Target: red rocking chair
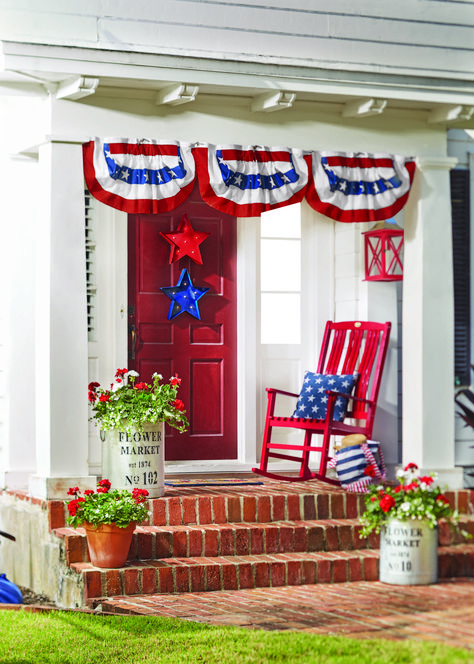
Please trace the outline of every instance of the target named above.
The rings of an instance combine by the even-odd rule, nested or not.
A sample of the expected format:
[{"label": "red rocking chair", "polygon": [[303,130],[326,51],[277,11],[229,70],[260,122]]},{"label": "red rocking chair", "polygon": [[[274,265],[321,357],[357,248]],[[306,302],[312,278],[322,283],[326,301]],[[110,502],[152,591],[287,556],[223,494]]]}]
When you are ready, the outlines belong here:
[{"label": "red rocking chair", "polygon": [[[268,387],[268,403],[260,467],[251,469],[256,473],[270,478],[291,481],[302,481],[312,479],[319,479],[332,484],[340,484],[326,476],[331,435],[363,434],[371,439],[382,373],[388,348],[391,323],[351,322],[335,322],[327,321],[316,374],[323,375],[323,385],[327,379],[329,374],[339,380],[341,376],[356,375],[355,386],[351,394],[324,389],[327,408],[325,419],[313,419],[309,417],[280,417],[274,415],[277,394],[296,397],[300,395]],[[300,429],[305,432],[303,444],[271,443],[273,427]],[[300,464],[299,475],[287,476],[267,471],[267,465],[270,458],[294,461]],[[318,474],[309,469],[309,455],[313,450],[321,453]],[[343,421],[335,420],[335,412],[341,403],[342,398],[348,405],[347,411],[338,413]],[[312,434],[322,434],[322,443],[316,446],[312,444]],[[285,454],[286,450],[301,453],[297,455]],[[321,381],[313,373],[312,380]]]}]

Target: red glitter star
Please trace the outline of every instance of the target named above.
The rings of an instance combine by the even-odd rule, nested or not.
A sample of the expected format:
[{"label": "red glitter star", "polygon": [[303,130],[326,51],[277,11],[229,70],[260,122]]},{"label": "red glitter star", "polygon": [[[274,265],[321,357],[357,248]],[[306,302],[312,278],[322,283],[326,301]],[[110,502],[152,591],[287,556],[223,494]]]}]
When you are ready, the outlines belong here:
[{"label": "red glitter star", "polygon": [[199,246],[211,233],[198,231],[193,229],[189,220],[185,213],[180,222],[176,231],[159,233],[172,245],[169,262],[170,264],[187,255],[195,262],[202,265],[203,263],[200,251]]}]

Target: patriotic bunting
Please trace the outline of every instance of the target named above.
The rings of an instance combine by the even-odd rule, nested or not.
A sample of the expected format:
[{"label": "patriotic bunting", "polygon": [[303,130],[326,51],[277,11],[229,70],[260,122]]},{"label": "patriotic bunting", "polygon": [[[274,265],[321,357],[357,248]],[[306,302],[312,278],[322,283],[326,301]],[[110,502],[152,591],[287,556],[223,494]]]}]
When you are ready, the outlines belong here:
[{"label": "patriotic bunting", "polygon": [[301,150],[291,150],[284,148],[278,148],[230,146],[217,146],[209,145],[205,147],[196,147],[193,151],[196,161],[201,196],[208,205],[228,214],[238,217],[258,216],[265,211],[298,202],[303,199],[308,180],[308,168]]},{"label": "patriotic bunting", "polygon": [[171,211],[185,201],[191,192],[197,175],[202,198],[209,205],[225,213],[238,217],[259,216],[262,212],[299,202],[305,197],[312,208],[334,220],[345,222],[367,222],[389,219],[401,210],[406,203],[414,177],[415,160],[400,155],[319,151],[305,152],[299,149],[211,145],[198,143],[170,142],[141,139],[96,139],[83,145],[84,171],[87,185],[92,195],[105,204],[129,213],[158,213]]},{"label": "patriotic bunting", "polygon": [[399,155],[333,152],[324,151],[312,153],[312,173],[306,194],[307,202],[317,211],[335,220],[345,222],[366,222],[384,220],[392,217],[402,209],[408,197],[415,172],[415,162]]},{"label": "patriotic bunting", "polygon": [[172,210],[185,201],[193,189],[195,174],[195,167],[190,144],[175,142],[162,142],[143,139],[97,139],[83,145],[84,172],[88,189],[95,198],[112,207],[130,213],[160,213]]}]

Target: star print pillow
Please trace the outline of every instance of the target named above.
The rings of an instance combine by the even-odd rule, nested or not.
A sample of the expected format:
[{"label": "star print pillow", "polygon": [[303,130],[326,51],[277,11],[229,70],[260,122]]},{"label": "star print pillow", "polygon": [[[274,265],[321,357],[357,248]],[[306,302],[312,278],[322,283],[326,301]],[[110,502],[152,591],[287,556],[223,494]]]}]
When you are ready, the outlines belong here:
[{"label": "star print pillow", "polygon": [[[325,391],[332,390],[350,395],[357,379],[357,375],[343,375],[317,374],[306,370],[302,388],[292,417],[319,419],[324,419],[326,416],[328,397]],[[348,400],[339,396],[335,401],[334,416],[334,421],[342,421],[346,413]]]}]

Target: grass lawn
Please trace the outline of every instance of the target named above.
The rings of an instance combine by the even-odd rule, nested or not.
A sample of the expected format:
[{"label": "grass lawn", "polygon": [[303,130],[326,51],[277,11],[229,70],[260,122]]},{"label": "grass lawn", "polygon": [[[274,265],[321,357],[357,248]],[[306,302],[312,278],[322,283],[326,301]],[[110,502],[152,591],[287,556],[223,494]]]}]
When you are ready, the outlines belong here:
[{"label": "grass lawn", "polygon": [[149,664],[153,663],[174,664],[248,664],[286,663],[297,664],[307,663],[336,664],[444,664],[473,663],[474,652],[431,643],[411,641],[355,640],[342,637],[330,637],[294,632],[269,632],[230,627],[215,627],[180,620],[150,617],[106,616],[68,612],[29,613],[18,611],[0,611],[0,664]]}]

